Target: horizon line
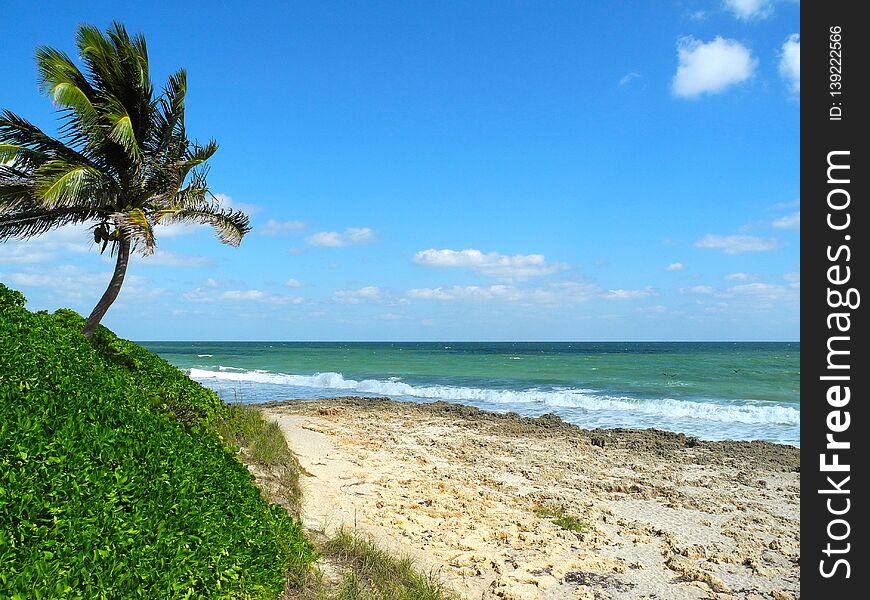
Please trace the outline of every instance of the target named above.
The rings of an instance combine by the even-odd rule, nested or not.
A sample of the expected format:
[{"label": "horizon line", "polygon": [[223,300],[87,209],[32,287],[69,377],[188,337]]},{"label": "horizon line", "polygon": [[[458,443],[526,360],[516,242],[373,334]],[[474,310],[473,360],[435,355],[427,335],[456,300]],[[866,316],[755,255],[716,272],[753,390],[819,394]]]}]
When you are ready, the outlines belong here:
[{"label": "horizon line", "polygon": [[243,340],[239,339],[233,340],[158,340],[131,340],[135,342],[150,343],[311,343],[380,344],[413,344],[428,343],[437,344],[446,343],[461,344],[480,343],[503,344],[508,343],[531,344],[558,343],[558,344],[585,343],[691,343],[747,344],[754,343],[800,343],[800,340]]}]

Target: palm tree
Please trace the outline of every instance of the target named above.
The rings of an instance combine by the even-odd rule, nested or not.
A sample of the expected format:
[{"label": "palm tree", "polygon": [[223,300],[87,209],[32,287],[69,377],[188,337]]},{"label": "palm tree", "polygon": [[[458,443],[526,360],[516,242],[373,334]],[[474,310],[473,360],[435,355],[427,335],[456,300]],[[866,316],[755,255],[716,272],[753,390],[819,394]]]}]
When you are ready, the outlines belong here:
[{"label": "palm tree", "polygon": [[188,140],[184,123],[186,74],[183,69],[170,76],[162,94],[156,98],[150,77],[146,44],[142,35],[130,37],[122,24],[116,22],[104,33],[92,26],[81,25],[75,39],[85,68],[85,75],[65,53],[45,46],[38,49],[36,55],[42,91],[52,98],[62,120],[56,139],[7,109],[0,114],[0,240],[34,237],[63,225],[92,223],[93,240],[117,258],[111,282],[84,325],[83,333],[89,337],[119,293],[132,251],[149,256],[155,249],[155,224],[183,222],[212,225],[221,242],[237,246],[250,228],[246,214],[221,206],[206,184],[206,162],[218,148],[214,139],[202,146]]}]

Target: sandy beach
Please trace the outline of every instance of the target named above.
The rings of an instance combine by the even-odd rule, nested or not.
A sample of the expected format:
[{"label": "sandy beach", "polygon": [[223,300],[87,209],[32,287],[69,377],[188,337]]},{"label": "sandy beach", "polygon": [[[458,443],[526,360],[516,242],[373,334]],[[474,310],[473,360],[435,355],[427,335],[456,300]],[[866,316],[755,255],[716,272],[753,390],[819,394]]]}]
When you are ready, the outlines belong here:
[{"label": "sandy beach", "polygon": [[307,529],[330,532],[342,526],[371,536],[391,551],[413,557],[421,568],[438,574],[459,596],[469,599],[654,599],[661,600],[799,598],[799,552],[799,449],[765,442],[705,442],[679,434],[650,430],[584,430],[549,416],[536,419],[490,413],[459,405],[398,403],[385,399],[338,398],[262,404],[266,417],[277,421],[305,470],[303,518]]}]

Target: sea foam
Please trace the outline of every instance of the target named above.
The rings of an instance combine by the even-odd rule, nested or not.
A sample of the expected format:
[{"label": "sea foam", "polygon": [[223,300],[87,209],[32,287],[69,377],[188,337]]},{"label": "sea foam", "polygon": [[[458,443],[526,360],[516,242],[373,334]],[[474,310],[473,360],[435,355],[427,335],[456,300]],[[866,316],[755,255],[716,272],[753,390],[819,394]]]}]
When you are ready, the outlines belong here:
[{"label": "sea foam", "polygon": [[391,378],[387,380],[368,379],[360,380],[345,378],[341,373],[327,372],[304,375],[278,373],[260,370],[247,371],[221,366],[219,371],[191,368],[189,376],[201,380],[208,379],[278,385],[409,398],[504,405],[533,404],[588,411],[630,412],[637,415],[675,419],[698,419],[722,423],[739,423],[749,425],[800,425],[800,413],[798,409],[769,402],[747,401],[743,402],[662,398],[658,399],[643,399],[608,394],[586,388],[567,388],[549,389],[531,388],[518,390],[439,385],[433,386],[413,385]]}]

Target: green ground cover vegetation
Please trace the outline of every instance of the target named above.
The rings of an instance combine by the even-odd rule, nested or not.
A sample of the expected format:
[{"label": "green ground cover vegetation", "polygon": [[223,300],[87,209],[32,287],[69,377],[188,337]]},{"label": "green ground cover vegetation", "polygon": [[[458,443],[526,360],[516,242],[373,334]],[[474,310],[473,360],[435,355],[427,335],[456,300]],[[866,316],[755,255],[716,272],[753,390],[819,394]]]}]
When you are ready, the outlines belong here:
[{"label": "green ground cover vegetation", "polygon": [[[329,538],[318,533],[314,542],[306,538],[298,517],[301,504],[300,476],[306,475],[275,422],[266,421],[254,406],[229,405],[158,356],[98,325],[91,339],[82,334],[83,317],[70,310],[29,312],[23,295],[0,284],[0,599],[81,598],[278,598],[308,600],[447,600],[454,597],[435,576],[417,571],[410,559],[394,557],[363,536],[342,529]],[[321,568],[327,564],[332,575],[324,578]]]},{"label": "green ground cover vegetation", "polygon": [[253,484],[248,470],[237,459],[234,447],[223,442],[216,428],[233,416],[215,394],[196,383],[161,358],[99,326],[90,341],[81,333],[84,318],[71,311],[31,313],[24,308],[24,296],[0,284],[0,596],[27,598],[137,598],[188,597],[277,598],[284,592],[288,574],[304,572],[317,555],[305,539],[299,523],[282,507],[268,504]]}]

